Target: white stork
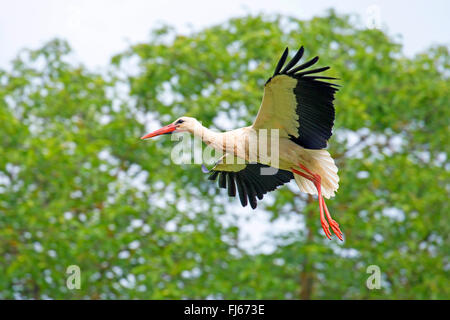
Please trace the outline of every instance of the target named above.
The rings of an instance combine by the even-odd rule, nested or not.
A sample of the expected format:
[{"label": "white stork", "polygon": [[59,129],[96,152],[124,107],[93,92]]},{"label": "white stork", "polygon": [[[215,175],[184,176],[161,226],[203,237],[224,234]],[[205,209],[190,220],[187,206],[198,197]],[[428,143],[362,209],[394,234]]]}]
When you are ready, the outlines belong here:
[{"label": "white stork", "polygon": [[[328,67],[306,70],[319,60],[318,56],[296,67],[296,65],[303,55],[305,48],[301,47],[292,59],[283,67],[288,56],[288,47],[283,53],[275,69],[274,75],[267,80],[261,105],[254,123],[250,126],[226,132],[216,132],[202,126],[199,121],[190,117],[181,117],[172,123],[140,138],[146,139],[160,135],[176,132],[189,132],[199,137],[208,145],[225,154],[211,170],[210,180],[218,180],[219,187],[228,189],[228,195],[234,197],[238,193],[242,206],[249,204],[254,210],[257,205],[257,197],[260,201],[265,194],[288,182],[294,178],[301,191],[309,194],[318,196],[321,224],[326,236],[331,239],[330,227],[341,241],[343,236],[338,224],[331,216],[323,198],[332,198],[339,186],[338,170],[333,159],[326,150],[327,140],[331,137],[335,114],[333,102],[338,85],[323,80],[336,80],[336,78],[315,75],[328,69]],[[278,160],[276,164],[259,154],[253,154],[249,145],[256,133],[260,133],[262,129],[271,135],[272,129],[277,129],[278,149]],[[275,167],[272,175],[263,174],[262,168],[269,168]],[[266,141],[272,141],[270,137]]]}]

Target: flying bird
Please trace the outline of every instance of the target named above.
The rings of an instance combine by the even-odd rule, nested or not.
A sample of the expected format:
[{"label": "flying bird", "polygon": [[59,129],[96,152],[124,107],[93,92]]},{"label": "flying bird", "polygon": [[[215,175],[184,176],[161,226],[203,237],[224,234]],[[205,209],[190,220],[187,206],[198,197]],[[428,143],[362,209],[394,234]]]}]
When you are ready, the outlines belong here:
[{"label": "flying bird", "polygon": [[[200,138],[208,145],[224,154],[210,171],[203,167],[206,172],[210,172],[209,180],[218,180],[219,187],[227,190],[230,197],[238,196],[243,207],[249,204],[255,210],[258,200],[262,200],[265,194],[294,179],[302,192],[318,196],[320,218],[321,224],[326,236],[331,239],[330,227],[339,239],[343,241],[343,235],[338,224],[330,215],[324,199],[333,197],[339,186],[338,170],[333,159],[326,149],[327,141],[331,136],[335,117],[334,98],[339,86],[327,80],[338,80],[332,77],[317,75],[330,67],[325,67],[310,69],[319,60],[317,56],[301,65],[297,65],[304,53],[303,45],[285,66],[288,55],[288,48],[286,48],[276,66],[273,74],[265,84],[262,102],[254,123],[250,126],[224,132],[217,132],[204,127],[196,118],[182,117],[164,127],[141,137],[143,139],[176,132],[188,132]],[[261,145],[263,140],[268,147],[261,153]]]}]

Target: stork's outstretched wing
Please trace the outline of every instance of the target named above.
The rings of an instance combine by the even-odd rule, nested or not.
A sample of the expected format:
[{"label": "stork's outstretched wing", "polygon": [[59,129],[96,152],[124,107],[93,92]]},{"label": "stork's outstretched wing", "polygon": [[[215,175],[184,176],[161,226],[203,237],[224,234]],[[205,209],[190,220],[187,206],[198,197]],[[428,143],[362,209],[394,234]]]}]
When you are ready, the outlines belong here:
[{"label": "stork's outstretched wing", "polygon": [[[257,205],[257,199],[261,200],[266,193],[274,190],[278,187],[288,182],[294,178],[292,172],[284,170],[272,168],[266,165],[255,163],[238,164],[237,161],[232,155],[225,155],[213,168],[208,180],[216,180],[218,177],[218,184],[220,188],[227,188],[229,197],[235,197],[237,192],[239,196],[241,204],[245,207],[249,203],[254,210]],[[262,168],[270,168],[274,170],[267,170],[277,173],[267,175],[263,174]],[[232,161],[222,161],[226,156],[229,156]]]},{"label": "stork's outstretched wing", "polygon": [[280,129],[279,137],[288,137],[302,147],[310,149],[321,149],[327,147],[327,140],[331,137],[335,114],[333,103],[334,95],[337,90],[338,85],[326,82],[321,80],[332,80],[337,78],[312,75],[329,69],[329,67],[305,70],[316,63],[320,59],[316,57],[296,67],[295,66],[303,55],[304,50],[302,46],[289,63],[282,69],[288,55],[288,49],[285,50],[276,67],[274,74],[265,84],[264,95],[260,109],[253,125],[253,129]]}]

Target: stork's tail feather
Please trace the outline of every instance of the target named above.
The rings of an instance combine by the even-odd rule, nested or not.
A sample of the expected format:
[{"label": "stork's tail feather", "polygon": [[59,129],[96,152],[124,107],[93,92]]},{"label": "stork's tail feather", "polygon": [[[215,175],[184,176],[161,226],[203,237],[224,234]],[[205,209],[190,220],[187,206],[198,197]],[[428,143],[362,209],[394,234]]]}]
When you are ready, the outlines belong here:
[{"label": "stork's tail feather", "polygon": [[[321,179],[322,193],[323,197],[327,198],[334,197],[335,193],[339,187],[339,177],[337,173],[338,169],[335,164],[333,159],[327,150],[317,150],[305,149],[309,154],[312,160],[310,166],[307,168],[314,173],[320,175]],[[299,188],[302,192],[314,195],[318,193],[314,183],[307,179],[299,175],[295,174],[294,176],[296,181]]]}]

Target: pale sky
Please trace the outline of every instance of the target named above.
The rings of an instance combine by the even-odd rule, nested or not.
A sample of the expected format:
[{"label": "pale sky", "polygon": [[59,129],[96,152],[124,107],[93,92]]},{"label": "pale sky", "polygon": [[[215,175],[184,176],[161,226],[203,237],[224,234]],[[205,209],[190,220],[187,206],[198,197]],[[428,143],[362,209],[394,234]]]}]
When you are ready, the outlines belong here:
[{"label": "pale sky", "polygon": [[231,0],[223,1],[201,0],[162,0],[158,1],[142,0],[41,0],[37,1],[27,0],[0,0],[0,68],[5,68],[21,48],[37,48],[46,41],[55,37],[66,38],[75,50],[76,58],[90,67],[102,67],[107,64],[111,56],[126,49],[130,43],[147,40],[150,29],[162,22],[175,26],[180,32],[187,32],[192,27],[196,30],[202,27],[219,23],[231,17],[248,13],[283,13],[302,18],[310,18],[315,15],[323,14],[326,9],[332,7],[341,13],[359,13],[365,22],[373,5],[378,9],[381,24],[392,35],[401,35],[406,55],[411,55],[435,43],[450,43],[450,0],[418,0],[414,1],[396,0],[270,0]]}]

